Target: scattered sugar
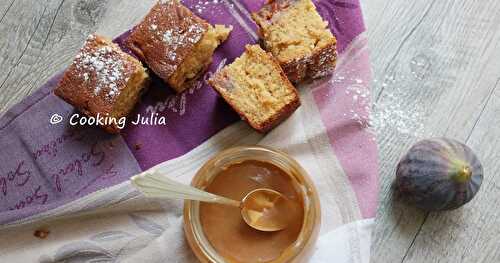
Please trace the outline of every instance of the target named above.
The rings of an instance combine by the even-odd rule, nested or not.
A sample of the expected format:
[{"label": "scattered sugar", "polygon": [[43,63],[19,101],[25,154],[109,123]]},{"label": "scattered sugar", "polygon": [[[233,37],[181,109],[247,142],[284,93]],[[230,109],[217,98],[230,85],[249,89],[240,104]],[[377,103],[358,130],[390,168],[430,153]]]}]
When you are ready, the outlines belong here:
[{"label": "scattered sugar", "polygon": [[418,138],[422,136],[424,131],[423,121],[425,116],[424,111],[420,106],[416,105],[408,106],[404,101],[405,91],[397,85],[391,85],[391,82],[383,82],[381,86],[385,87],[384,92],[384,96],[378,103],[374,103],[372,115],[370,119],[370,125],[378,131],[389,128],[402,135]]},{"label": "scattered sugar", "polygon": [[205,10],[212,5],[218,4],[222,2],[222,0],[206,0],[204,1],[200,1],[196,4],[194,6],[195,11],[200,14],[204,13]]},{"label": "scattered sugar", "polygon": [[[361,79],[352,79],[337,75],[332,78],[331,82],[344,83],[353,83],[345,90],[345,94],[352,99],[350,108],[342,115],[359,123],[363,127],[369,128],[381,133],[386,129],[390,129],[401,135],[405,136],[418,138],[422,136],[424,131],[423,121],[425,116],[423,108],[416,105],[408,106],[403,97],[407,96],[405,89],[399,85],[401,83],[396,83],[394,76],[386,76],[384,81],[380,83],[376,80],[372,83],[366,83]],[[372,102],[372,94],[367,87],[371,84],[373,86],[377,85],[384,88],[384,97],[377,102]]]},{"label": "scattered sugar", "polygon": [[230,9],[234,9],[235,7],[232,1],[224,0],[201,0],[194,4],[191,9],[196,13],[199,15],[223,15],[220,8],[214,8],[218,5],[224,5],[230,8]]},{"label": "scattered sugar", "polygon": [[158,28],[156,24],[151,24],[150,27],[151,30],[154,31],[158,29],[156,28]]},{"label": "scattered sugar", "polygon": [[[119,91],[117,83],[123,76],[124,68],[123,62],[119,59],[116,59],[117,54],[115,50],[109,46],[103,46],[92,52],[87,49],[89,48],[84,48],[76,57],[75,64],[78,70],[79,69],[87,70],[81,76],[85,82],[91,78],[92,71],[95,79],[95,83],[94,94],[97,95],[104,89],[108,89],[106,96],[112,99]],[[90,41],[95,38],[89,38]]]},{"label": "scattered sugar", "polygon": [[424,54],[420,54],[411,59],[410,65],[411,71],[415,78],[419,80],[423,80],[426,78],[430,71],[432,65],[430,60],[428,56]]}]

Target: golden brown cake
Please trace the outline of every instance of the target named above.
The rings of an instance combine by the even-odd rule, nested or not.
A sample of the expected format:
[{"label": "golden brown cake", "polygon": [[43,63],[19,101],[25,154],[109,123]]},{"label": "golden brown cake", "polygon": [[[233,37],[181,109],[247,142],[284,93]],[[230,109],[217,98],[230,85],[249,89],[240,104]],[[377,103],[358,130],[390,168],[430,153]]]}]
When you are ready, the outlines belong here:
[{"label": "golden brown cake", "polygon": [[260,132],[264,132],[268,131],[277,125],[293,113],[300,105],[299,97],[296,90],[290,82],[277,62],[272,55],[264,51],[257,45],[247,45],[244,53],[231,64],[225,67],[208,81],[213,87],[239,114],[244,119],[255,129]]},{"label": "golden brown cake", "polygon": [[251,15],[259,27],[264,48],[275,56],[291,82],[299,82],[308,78],[315,79],[330,74],[335,68],[337,54],[336,51],[336,39],[329,30],[328,25],[320,16],[311,0],[270,0],[262,9]]},{"label": "golden brown cake", "polygon": [[148,65],[150,69],[160,77],[176,91],[181,92],[192,85],[193,81],[203,74],[211,63],[214,50],[228,37],[231,29],[220,25],[213,26],[194,14],[176,0],[159,1],[146,16],[140,24],[135,27],[126,42],[127,47]]},{"label": "golden brown cake", "polygon": [[[132,111],[140,96],[142,91],[147,85],[149,77],[141,62],[128,54],[124,53],[116,44],[112,43],[110,39],[96,35],[90,35],[71,65],[66,71],[60,82],[54,92],[58,96],[88,116],[95,117],[99,116],[117,119],[127,116]],[[103,126],[108,132],[114,133],[118,133],[119,129],[117,123],[113,122]]]}]

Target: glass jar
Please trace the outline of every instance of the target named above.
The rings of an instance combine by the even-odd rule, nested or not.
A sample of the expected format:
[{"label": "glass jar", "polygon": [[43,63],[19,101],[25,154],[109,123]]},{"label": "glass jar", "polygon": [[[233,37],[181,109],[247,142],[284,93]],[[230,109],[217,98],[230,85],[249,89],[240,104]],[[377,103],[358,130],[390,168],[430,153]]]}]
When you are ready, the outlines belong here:
[{"label": "glass jar", "polygon": [[[298,163],[285,153],[280,151],[265,147],[257,146],[251,146],[249,147],[235,147],[221,152],[204,164],[194,177],[191,184],[198,188],[203,189],[209,185],[214,177],[225,168],[233,164],[242,162],[248,160],[253,160],[271,163],[277,166],[289,175],[296,186],[297,191],[302,198],[304,211],[304,217],[301,230],[295,242],[290,245],[279,257],[269,263],[288,262],[292,263],[306,262],[310,256],[319,232],[321,213],[318,195],[315,187],[306,172]],[[196,256],[202,263],[226,263],[227,261],[218,254],[205,236],[200,220],[199,201],[191,201],[187,200],[184,206],[184,229],[188,243]]]}]

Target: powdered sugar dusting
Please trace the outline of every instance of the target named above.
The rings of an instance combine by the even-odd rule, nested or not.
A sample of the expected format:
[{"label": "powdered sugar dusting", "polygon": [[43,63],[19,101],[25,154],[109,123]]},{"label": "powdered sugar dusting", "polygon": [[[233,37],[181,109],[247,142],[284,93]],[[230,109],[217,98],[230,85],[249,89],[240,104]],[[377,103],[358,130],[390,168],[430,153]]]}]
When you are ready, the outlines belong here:
[{"label": "powdered sugar dusting", "polygon": [[194,44],[198,42],[201,38],[203,31],[204,33],[204,28],[199,24],[194,24],[189,26],[188,30],[181,30],[178,28],[170,29],[166,30],[163,34],[162,39],[166,44],[174,49],[176,49],[184,45],[188,42]]},{"label": "powdered sugar dusting", "polygon": [[[403,136],[415,138],[423,137],[424,132],[424,126],[425,112],[423,108],[418,105],[407,105],[405,98],[408,95],[406,90],[398,84],[392,76],[386,76],[384,81],[373,80],[373,83],[368,83],[361,79],[351,78],[349,73],[345,76],[337,73],[330,81],[334,85],[337,83],[350,83],[344,91],[346,95],[340,96],[344,99],[350,100],[349,107],[343,114],[343,116],[356,122],[362,127],[366,128],[378,133],[385,132],[389,130]],[[379,85],[384,88],[383,96],[377,100],[371,94],[369,87]]]},{"label": "powdered sugar dusting", "polygon": [[94,94],[97,95],[101,93],[101,91],[106,91],[106,97],[111,98],[115,97],[119,93],[118,82],[123,78],[124,66],[120,52],[111,46],[102,46],[95,48],[91,42],[95,40],[95,36],[91,35],[88,39],[85,46],[76,57],[74,63],[78,69],[82,72],[80,75],[84,81],[95,80]]},{"label": "powdered sugar dusting", "polygon": [[[374,104],[372,117],[370,120],[370,124],[377,130],[381,130],[387,128],[391,129],[402,135],[417,138],[421,137],[424,133],[424,125],[425,113],[423,108],[418,105],[407,105],[404,98],[406,94],[405,90],[398,85],[392,76],[386,76],[385,80],[380,84],[384,89],[384,97]],[[373,84],[379,84],[376,79]]]},{"label": "powdered sugar dusting", "polygon": [[[163,35],[163,41],[170,45],[170,44],[174,42],[174,31],[170,29],[166,31],[165,31]],[[178,40],[176,35],[176,39],[175,42],[179,41]]]},{"label": "powdered sugar dusting", "polygon": [[[372,129],[378,132],[383,132],[387,129],[391,129],[401,135],[416,138],[421,137],[424,131],[423,121],[425,116],[423,109],[417,106],[409,106],[403,103],[405,94],[404,90],[397,85],[392,76],[387,76],[381,84],[376,80],[372,83],[366,83],[361,79],[347,79],[341,75],[336,75],[331,81],[336,82],[353,83],[345,90],[345,94],[352,100],[351,107],[348,111],[343,114],[346,117],[357,122],[360,126]],[[377,98],[372,98],[372,94],[368,88],[371,85],[380,85],[384,88],[384,98],[374,101]]]},{"label": "powdered sugar dusting", "polygon": [[[191,16],[182,17],[183,23],[167,23],[168,25],[162,22],[163,18],[157,17],[161,14],[156,14],[156,16],[151,17],[149,21],[148,20],[149,26],[147,28],[151,34],[161,41],[165,43],[166,48],[165,55],[168,60],[175,61],[178,57],[177,50],[187,45],[199,43],[205,31],[205,25],[199,23]],[[180,25],[191,24],[186,28]]]},{"label": "powdered sugar dusting", "polygon": [[191,25],[188,29],[188,32],[194,34],[194,36],[192,37],[188,37],[188,41],[194,44],[195,43],[197,43],[201,38],[202,34],[204,31],[204,29],[198,24],[193,24],[195,25]]}]

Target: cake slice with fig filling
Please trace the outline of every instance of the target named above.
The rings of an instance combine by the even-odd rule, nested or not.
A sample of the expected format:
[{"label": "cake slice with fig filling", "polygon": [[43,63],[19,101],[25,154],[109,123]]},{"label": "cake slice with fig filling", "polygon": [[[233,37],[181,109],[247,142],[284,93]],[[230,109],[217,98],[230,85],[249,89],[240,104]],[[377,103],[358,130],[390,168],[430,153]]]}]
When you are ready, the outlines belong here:
[{"label": "cake slice with fig filling", "polygon": [[143,91],[147,86],[149,78],[146,70],[138,60],[123,51],[109,39],[96,35],[90,35],[70,66],[65,72],[54,93],[61,98],[89,117],[98,117],[107,118],[111,120],[102,127],[110,133],[118,133],[119,129],[118,124],[114,121],[127,116],[133,109]]},{"label": "cake slice with fig filling", "polygon": [[209,82],[212,86],[240,116],[250,124],[250,126],[260,132],[267,132],[291,115],[300,105],[300,101],[297,91],[287,78],[280,66],[271,54],[267,53],[257,45],[247,45],[244,53],[231,64],[225,67],[211,78]]},{"label": "cake slice with fig filling", "polygon": [[139,25],[135,27],[126,41],[126,46],[144,62],[148,65],[151,70],[177,92],[179,93],[192,86],[193,82],[199,78],[206,70],[212,61],[212,55],[217,47],[226,40],[232,29],[221,25],[212,26],[207,22],[194,14],[177,0],[158,1]]},{"label": "cake slice with fig filling", "polygon": [[258,25],[264,48],[275,56],[290,80],[295,83],[307,79],[312,79],[322,77],[331,73],[335,68],[337,55],[336,48],[336,39],[328,28],[328,23],[324,21],[317,11],[315,6],[311,0],[271,0],[257,12],[252,14],[253,18]]}]

